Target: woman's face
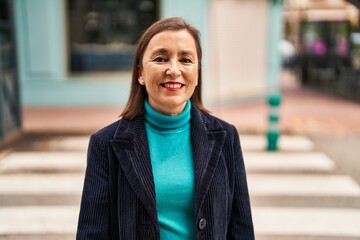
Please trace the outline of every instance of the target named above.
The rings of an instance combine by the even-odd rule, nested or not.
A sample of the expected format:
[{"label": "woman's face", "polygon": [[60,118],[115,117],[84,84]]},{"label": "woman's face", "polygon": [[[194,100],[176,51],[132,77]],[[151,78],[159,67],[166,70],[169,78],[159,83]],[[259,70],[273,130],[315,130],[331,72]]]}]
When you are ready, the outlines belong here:
[{"label": "woman's face", "polygon": [[188,99],[190,99],[197,85],[198,81],[199,66],[196,46],[195,41],[189,32],[185,30],[168,30],[156,34],[150,41],[144,53],[142,61],[142,69],[140,69],[138,80],[140,84],[145,85],[148,96],[149,103],[154,109],[160,113],[168,115],[175,115],[182,112]]}]

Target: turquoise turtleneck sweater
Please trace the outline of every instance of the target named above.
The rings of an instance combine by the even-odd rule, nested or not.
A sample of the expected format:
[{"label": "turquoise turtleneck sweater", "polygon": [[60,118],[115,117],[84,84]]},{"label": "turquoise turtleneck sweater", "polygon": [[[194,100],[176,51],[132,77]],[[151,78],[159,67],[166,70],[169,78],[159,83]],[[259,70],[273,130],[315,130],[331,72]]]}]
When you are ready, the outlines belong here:
[{"label": "turquoise turtleneck sweater", "polygon": [[145,101],[145,123],[148,140],[155,187],[157,212],[160,226],[160,239],[165,240],[190,240],[195,238],[194,220],[195,192],[193,156],[190,133],[191,103],[189,100],[181,114],[174,116],[169,116],[158,113],[149,105],[148,101]]}]

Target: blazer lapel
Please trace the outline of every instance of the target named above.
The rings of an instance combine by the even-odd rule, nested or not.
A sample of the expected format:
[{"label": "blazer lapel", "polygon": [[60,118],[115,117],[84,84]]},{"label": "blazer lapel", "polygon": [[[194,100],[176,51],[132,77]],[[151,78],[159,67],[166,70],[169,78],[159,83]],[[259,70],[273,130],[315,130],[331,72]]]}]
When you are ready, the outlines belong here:
[{"label": "blazer lapel", "polygon": [[198,215],[198,212],[203,202],[205,196],[208,191],[211,182],[220,157],[220,154],[225,140],[226,132],[222,128],[219,123],[212,121],[196,107],[193,107],[192,111],[191,124],[191,132],[194,157],[195,182],[196,192],[195,214]]},{"label": "blazer lapel", "polygon": [[110,142],[124,172],[134,191],[142,202],[156,225],[158,221],[157,216],[155,194],[155,190],[150,157],[148,147],[148,143],[145,129],[143,116],[140,116],[131,121],[122,120],[122,124],[120,124],[115,134],[114,140]]}]

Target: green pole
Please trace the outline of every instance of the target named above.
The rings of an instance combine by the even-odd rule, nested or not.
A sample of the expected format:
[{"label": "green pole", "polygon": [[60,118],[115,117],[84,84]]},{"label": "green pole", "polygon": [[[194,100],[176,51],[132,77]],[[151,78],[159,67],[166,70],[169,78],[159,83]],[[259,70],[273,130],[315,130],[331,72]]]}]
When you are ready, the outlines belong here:
[{"label": "green pole", "polygon": [[268,7],[268,33],[267,72],[267,82],[269,91],[268,96],[268,102],[269,110],[268,119],[267,142],[268,140],[267,151],[278,151],[278,140],[281,134],[279,123],[280,116],[279,115],[279,110],[281,103],[281,97],[279,79],[280,74],[281,70],[281,56],[279,50],[279,44],[282,38],[283,14],[283,0],[269,0]]},{"label": "green pole", "polygon": [[269,151],[277,151],[278,149],[278,140],[280,136],[280,132],[279,121],[280,118],[279,113],[279,109],[281,102],[281,95],[278,93],[273,93],[268,96],[269,113],[268,116],[268,125],[267,138],[268,142],[267,149]]}]

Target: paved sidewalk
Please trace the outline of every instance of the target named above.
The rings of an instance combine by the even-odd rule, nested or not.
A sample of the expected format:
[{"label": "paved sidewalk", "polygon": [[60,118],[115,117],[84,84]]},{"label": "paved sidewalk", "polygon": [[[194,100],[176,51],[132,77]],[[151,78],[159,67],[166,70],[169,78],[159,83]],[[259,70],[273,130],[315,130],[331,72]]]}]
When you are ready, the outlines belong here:
[{"label": "paved sidewalk", "polygon": [[[297,88],[291,88],[283,92],[283,100],[280,111],[281,129],[284,134],[337,134],[360,133],[360,103],[355,102],[319,93],[310,90]],[[23,127],[25,132],[36,133],[81,133],[81,134],[93,132],[116,120],[121,112],[122,107],[96,106],[98,107],[25,107],[23,111]],[[266,133],[267,125],[268,106],[265,100],[260,100],[256,102],[240,103],[219,107],[210,107],[212,114],[221,118],[235,125],[241,133],[253,134]]]}]

